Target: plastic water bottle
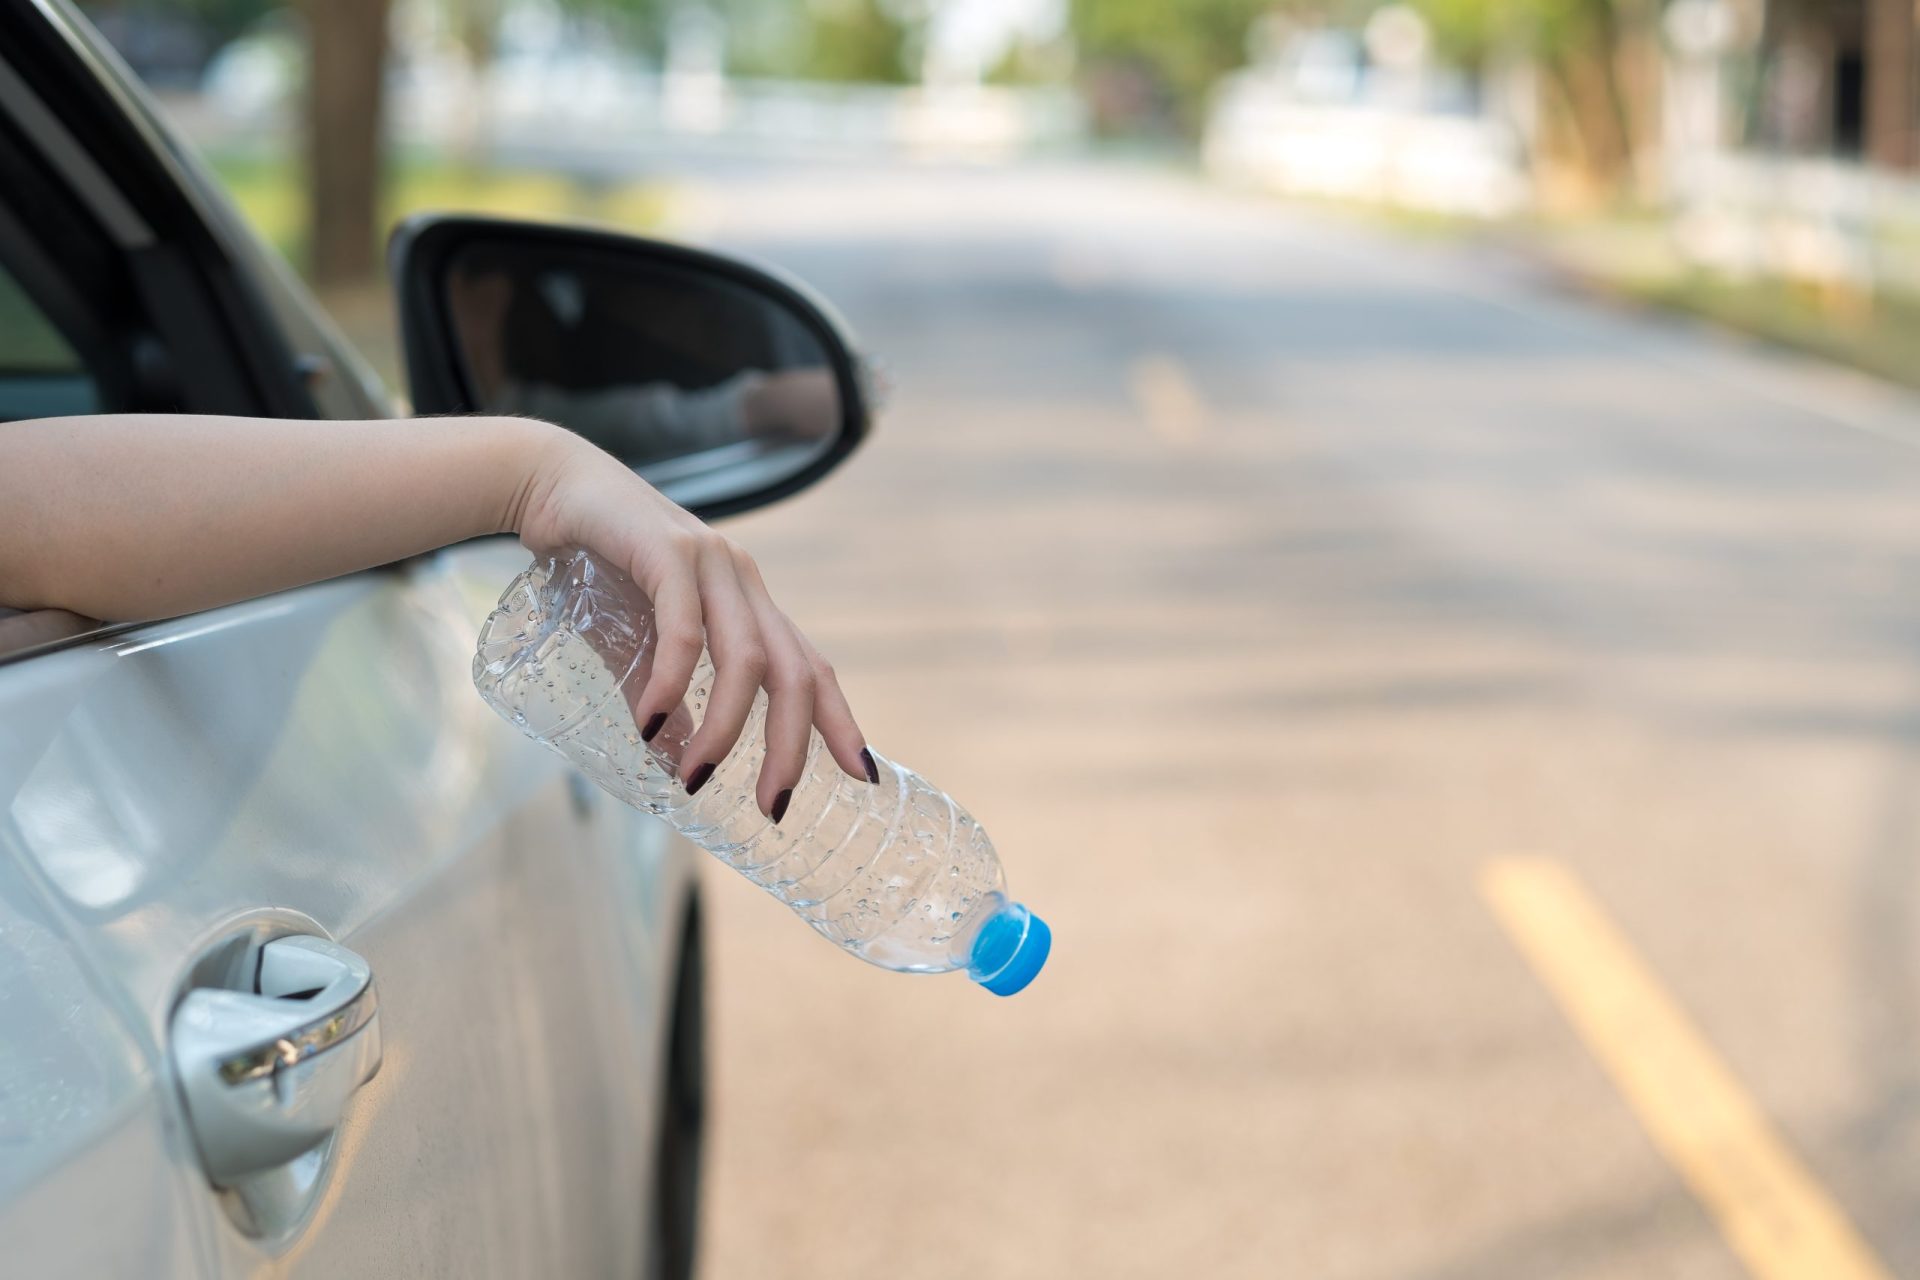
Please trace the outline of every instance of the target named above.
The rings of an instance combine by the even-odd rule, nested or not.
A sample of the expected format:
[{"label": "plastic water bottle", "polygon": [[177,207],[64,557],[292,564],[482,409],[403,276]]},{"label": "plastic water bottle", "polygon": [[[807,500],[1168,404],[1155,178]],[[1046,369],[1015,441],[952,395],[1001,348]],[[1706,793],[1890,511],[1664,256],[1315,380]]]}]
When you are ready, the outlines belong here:
[{"label": "plastic water bottle", "polygon": [[995,995],[1014,995],[1037,975],[1050,950],[1050,931],[1042,919],[1007,897],[1003,870],[985,831],[963,808],[912,771],[872,753],[878,782],[850,777],[833,761],[817,731],[810,738],[805,768],[779,825],[760,813],[754,792],[764,755],[765,693],[758,694],[738,743],[694,796],[679,781],[682,753],[710,698],[714,671],[703,652],[685,699],[649,743],[632,710],[651,673],[654,634],[651,603],[626,575],[590,552],[575,551],[537,560],[511,583],[481,630],[472,670],[483,699],[509,722],[569,760],[602,788],[636,808],[661,816],[688,838],[782,901],[823,936],[870,963],[901,972],[934,973],[961,969]]}]

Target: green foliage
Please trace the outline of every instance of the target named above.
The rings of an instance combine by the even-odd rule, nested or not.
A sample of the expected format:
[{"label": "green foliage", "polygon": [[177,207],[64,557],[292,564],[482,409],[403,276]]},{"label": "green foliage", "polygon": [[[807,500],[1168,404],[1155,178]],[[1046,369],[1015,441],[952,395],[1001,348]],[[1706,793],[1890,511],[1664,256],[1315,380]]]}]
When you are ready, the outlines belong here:
[{"label": "green foliage", "polygon": [[1070,25],[1084,67],[1095,71],[1103,64],[1145,69],[1176,102],[1189,111],[1196,108],[1214,81],[1223,73],[1247,63],[1247,35],[1255,19],[1275,7],[1274,0],[1071,0]]},{"label": "green foliage", "polygon": [[672,8],[670,0],[558,0],[558,6],[564,13],[602,25],[610,36],[626,47],[658,55],[663,50],[666,23]]},{"label": "green foliage", "polygon": [[730,74],[746,77],[778,77],[798,74],[807,33],[807,14],[805,8],[788,0],[716,0],[716,7],[727,24],[727,69]]},{"label": "green foliage", "polygon": [[1479,65],[1493,48],[1503,46],[1553,58],[1593,47],[1635,10],[1658,7],[1649,0],[1408,0],[1430,23],[1439,55],[1450,62],[1469,67]]},{"label": "green foliage", "polygon": [[832,3],[817,3],[812,7],[803,60],[796,71],[811,79],[853,82],[904,83],[918,79],[913,52],[917,45],[917,30],[901,13],[877,0],[836,0]]},{"label": "green foliage", "polygon": [[1039,43],[1023,37],[1010,42],[1000,57],[984,74],[985,83],[1006,86],[1030,86],[1061,83],[1071,62],[1071,52],[1057,43]]},{"label": "green foliage", "polygon": [[920,49],[926,18],[927,0],[716,0],[728,26],[728,66],[733,74],[855,83],[907,83],[918,79]]},{"label": "green foliage", "polygon": [[1431,30],[1436,54],[1443,61],[1462,67],[1473,68],[1482,65],[1493,48],[1504,38],[1508,38],[1507,28],[1518,20],[1517,10],[1541,2],[1537,0],[1413,0],[1413,6],[1427,21]]},{"label": "green foliage", "polygon": [[[529,170],[477,169],[436,154],[408,152],[389,158],[379,222],[388,227],[413,213],[428,209],[458,209],[526,219],[557,218],[592,220],[641,231],[657,227],[665,218],[670,194],[666,188],[643,180],[597,183]],[[281,150],[213,150],[207,158],[243,217],[292,263],[305,260],[304,176],[294,159]]]},{"label": "green foliage", "polygon": [[0,268],[0,369],[9,374],[34,374],[68,372],[80,369],[82,364],[64,338],[10,275]]}]

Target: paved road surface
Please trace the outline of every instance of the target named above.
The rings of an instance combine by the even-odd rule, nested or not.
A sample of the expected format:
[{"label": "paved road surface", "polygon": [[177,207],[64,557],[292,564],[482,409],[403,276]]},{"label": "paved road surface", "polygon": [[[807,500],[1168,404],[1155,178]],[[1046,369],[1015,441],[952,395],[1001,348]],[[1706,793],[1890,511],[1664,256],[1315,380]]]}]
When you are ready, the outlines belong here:
[{"label": "paved road surface", "polygon": [[[1013,173],[717,172],[690,179],[681,211],[694,231],[787,264],[829,292],[890,365],[899,389],[876,439],[823,489],[737,525],[791,609],[836,658],[873,740],[957,791],[994,831],[1021,892],[1053,921],[1059,943],[1049,973],[1019,1000],[864,968],[795,929],[775,904],[714,875],[717,1113],[705,1226],[706,1277],[1324,1277],[1333,1280],[1784,1275],[1920,1275],[1920,405],[1864,378],[1557,295],[1493,253],[1403,242],[1153,175],[1060,169]],[[1536,894],[1499,905],[1502,868],[1573,895],[1618,945],[1609,961]],[[1617,998],[1626,963],[1644,964],[1640,995]]]}]

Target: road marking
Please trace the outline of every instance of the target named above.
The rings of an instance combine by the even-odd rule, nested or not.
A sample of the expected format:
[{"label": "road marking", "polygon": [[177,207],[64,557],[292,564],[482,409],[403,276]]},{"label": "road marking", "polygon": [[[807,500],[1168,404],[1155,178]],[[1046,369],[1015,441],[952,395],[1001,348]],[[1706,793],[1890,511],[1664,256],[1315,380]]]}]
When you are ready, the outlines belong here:
[{"label": "road marking", "polygon": [[1797,1160],[1746,1091],[1571,871],[1546,859],[1495,860],[1482,870],[1481,893],[1639,1118],[1647,1133],[1713,1216],[1736,1255],[1761,1280],[1889,1280],[1889,1274],[1828,1195]]},{"label": "road marking", "polygon": [[1194,443],[1201,435],[1207,415],[1205,402],[1178,361],[1168,355],[1155,353],[1137,357],[1129,364],[1128,385],[1136,404],[1151,430],[1166,443],[1182,447]]}]

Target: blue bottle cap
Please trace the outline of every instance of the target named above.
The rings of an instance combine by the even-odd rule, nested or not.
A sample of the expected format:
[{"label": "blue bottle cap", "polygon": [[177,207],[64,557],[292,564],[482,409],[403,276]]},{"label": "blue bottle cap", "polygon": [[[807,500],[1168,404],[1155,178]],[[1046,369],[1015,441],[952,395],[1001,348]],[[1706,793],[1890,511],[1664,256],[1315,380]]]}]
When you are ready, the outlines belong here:
[{"label": "blue bottle cap", "polygon": [[1044,920],[1030,912],[1023,903],[1010,903],[984,923],[973,944],[968,971],[970,977],[989,991],[1000,996],[1010,996],[1024,989],[1042,969],[1050,952],[1051,932]]}]

